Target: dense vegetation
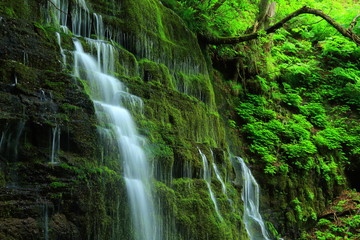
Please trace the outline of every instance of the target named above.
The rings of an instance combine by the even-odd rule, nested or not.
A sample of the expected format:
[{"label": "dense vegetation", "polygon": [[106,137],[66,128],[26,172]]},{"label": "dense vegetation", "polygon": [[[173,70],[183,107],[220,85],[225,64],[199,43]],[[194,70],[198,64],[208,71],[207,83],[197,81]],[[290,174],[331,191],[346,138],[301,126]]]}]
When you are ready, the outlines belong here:
[{"label": "dense vegetation", "polygon": [[[223,72],[233,92],[237,97],[233,104],[236,115],[229,123],[234,129],[238,129],[246,142],[245,151],[251,157],[253,164],[260,166],[265,174],[276,176],[304,176],[319,175],[324,186],[337,185],[360,188],[353,174],[359,171],[360,143],[360,126],[359,122],[360,100],[360,48],[352,41],[343,37],[325,21],[312,15],[302,15],[293,19],[271,36],[263,34],[259,39],[248,42],[231,45],[209,46],[215,68]],[[175,10],[188,24],[191,29],[199,34],[226,37],[240,35],[254,31],[254,24],[261,13],[265,1],[224,1],[168,1],[164,2]],[[357,1],[276,1],[276,13],[266,24],[280,20],[288,14],[305,5],[322,10],[346,28],[359,13],[360,6]],[[342,222],[336,231],[331,232],[323,227],[314,233],[318,239],[342,239],[345,235],[349,239],[359,239],[358,209],[350,213],[355,214]],[[313,192],[308,191],[308,200],[294,198],[292,204],[297,214],[297,221],[313,221],[319,219],[319,226],[331,225],[331,220],[320,218],[306,202],[315,201]],[[353,30],[359,36],[360,28],[358,24]]]}]

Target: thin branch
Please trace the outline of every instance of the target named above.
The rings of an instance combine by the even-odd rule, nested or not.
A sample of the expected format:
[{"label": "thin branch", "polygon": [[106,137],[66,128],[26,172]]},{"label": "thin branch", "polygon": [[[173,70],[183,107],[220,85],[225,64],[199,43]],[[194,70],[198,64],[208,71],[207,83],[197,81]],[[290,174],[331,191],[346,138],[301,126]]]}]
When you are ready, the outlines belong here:
[{"label": "thin branch", "polygon": [[65,14],[70,16],[70,14],[65,12],[62,10],[57,6],[50,0],[46,0],[54,6],[52,7],[54,7],[61,12]]},{"label": "thin branch", "polygon": [[352,31],[356,24],[357,24],[357,20],[360,16],[360,14],[356,16],[350,24],[349,29],[348,27],[348,31]]},{"label": "thin branch", "polygon": [[[353,33],[351,28],[347,29],[342,26],[338,23],[332,18],[324,13],[320,10],[311,8],[305,6],[287,16],[283,19],[275,24],[265,29],[266,34],[274,33],[278,29],[284,26],[285,23],[297,16],[303,14],[310,14],[321,17],[337,30],[339,33],[355,42],[358,45],[360,45],[360,37]],[[199,36],[202,40],[209,44],[217,45],[226,44],[234,44],[251,40],[256,39],[261,35],[259,32],[256,32],[251,34],[235,37],[215,37]],[[354,19],[356,23],[356,19],[360,16],[358,16]]]}]

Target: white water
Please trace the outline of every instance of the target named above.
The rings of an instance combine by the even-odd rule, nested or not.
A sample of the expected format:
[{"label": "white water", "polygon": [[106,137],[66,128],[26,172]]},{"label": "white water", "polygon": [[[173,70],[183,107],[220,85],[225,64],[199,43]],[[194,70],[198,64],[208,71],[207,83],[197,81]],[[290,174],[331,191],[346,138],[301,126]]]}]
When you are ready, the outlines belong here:
[{"label": "white water", "polygon": [[239,157],[236,157],[236,161],[240,164],[241,171],[242,185],[243,183],[242,199],[244,203],[244,216],[243,216],[246,229],[251,240],[270,240],[269,236],[266,229],[265,224],[259,212],[259,196],[260,194],[259,187],[249,168],[246,165],[243,159]]},{"label": "white water", "polygon": [[209,193],[211,199],[214,205],[215,210],[219,219],[222,221],[223,221],[223,219],[218,208],[217,202],[212,190],[211,185],[211,170],[209,169],[208,162],[206,155],[199,149],[198,150],[201,156],[203,164],[203,179],[205,180]]},{"label": "white water", "polygon": [[66,62],[67,64],[66,57],[63,47],[62,49],[61,41],[61,37],[60,33],[57,32],[56,34],[58,42],[59,48],[60,46],[60,51],[62,58],[62,63],[65,68],[66,66]]},{"label": "white water", "polygon": [[57,163],[58,153],[60,149],[60,128],[57,124],[56,126],[52,128],[51,137],[51,147],[50,162],[51,164],[55,164]]},{"label": "white water", "polygon": [[91,33],[91,20],[89,10],[86,4],[85,0],[78,0],[74,1],[77,3],[74,7],[72,13],[72,32],[76,35],[80,36],[87,37],[89,38]]},{"label": "white water", "polygon": [[[88,80],[91,90],[91,94],[99,120],[108,124],[115,135],[124,168],[124,176],[127,188],[130,207],[131,205],[132,218],[135,231],[135,239],[140,240],[156,240],[161,238],[158,235],[159,229],[156,223],[154,206],[153,206],[150,186],[148,184],[151,180],[148,163],[141,145],[143,142],[137,133],[135,125],[130,114],[127,109],[123,108],[120,104],[121,95],[125,92],[124,86],[119,80],[112,76],[105,74],[102,69],[106,70],[106,66],[112,63],[101,62],[111,58],[106,57],[102,58],[95,58],[84,51],[80,42],[75,40],[76,51],[74,52],[75,62],[74,70],[77,77]],[[101,52],[102,55],[107,52]]]},{"label": "white water", "polygon": [[[90,12],[86,4],[85,0],[76,0],[74,5],[71,8],[71,29],[74,34],[85,38],[87,44],[90,48],[90,52],[85,52],[80,40],[75,39],[74,64],[73,70],[75,76],[88,82],[90,90],[90,96],[93,101],[99,122],[104,127],[99,127],[100,136],[103,141],[104,147],[103,155],[110,155],[119,159],[119,165],[123,167],[124,175],[132,217],[132,222],[133,230],[129,231],[134,233],[134,240],[161,240],[160,233],[161,231],[155,215],[155,211],[152,194],[150,168],[143,149],[145,142],[137,133],[135,124],[129,112],[126,108],[133,110],[142,111],[143,102],[140,98],[129,93],[125,87],[120,81],[112,75],[115,71],[115,62],[116,52],[114,47],[105,40],[105,27],[103,23],[101,15],[94,13],[93,17],[94,21],[94,26],[93,30],[97,36],[96,40],[90,38],[92,28],[92,24]],[[54,6],[49,6],[50,10],[56,13],[52,21],[59,25],[62,31],[68,33],[68,21],[67,17],[70,13],[69,4],[67,0],[63,1],[59,0],[51,0]],[[57,34],[59,44],[61,49],[61,39],[59,34]],[[63,58],[63,62],[66,63],[66,58],[61,50]]]},{"label": "white water", "polygon": [[[85,52],[80,41],[74,40],[75,49],[74,56],[74,72],[75,76],[88,81],[90,88],[90,95],[94,103],[95,109],[100,123],[102,122],[105,127],[101,130],[103,137],[111,135],[115,138],[110,142],[115,142],[119,153],[119,162],[123,167],[124,171],[124,175],[132,217],[132,221],[134,236],[135,240],[160,240],[160,229],[155,216],[155,212],[151,190],[151,176],[148,163],[142,147],[145,141],[139,136],[132,118],[129,112],[123,105],[128,105],[142,107],[142,102],[140,98],[130,94],[119,80],[111,75],[114,71],[114,57],[115,48],[103,40],[103,25],[101,15],[95,15],[96,23],[96,31],[99,35],[99,39],[95,40],[87,38],[87,43],[92,49],[92,54]],[[77,6],[73,12],[73,16],[72,29],[75,34],[89,37],[91,27],[89,13],[83,1],[78,0],[79,6]]]},{"label": "white water", "polygon": [[213,160],[212,165],[216,176],[220,183],[221,183],[222,189],[223,194],[227,195],[227,191],[225,183],[222,178],[218,169],[215,163],[215,160],[214,155],[212,150],[209,151],[211,151],[211,155]]}]

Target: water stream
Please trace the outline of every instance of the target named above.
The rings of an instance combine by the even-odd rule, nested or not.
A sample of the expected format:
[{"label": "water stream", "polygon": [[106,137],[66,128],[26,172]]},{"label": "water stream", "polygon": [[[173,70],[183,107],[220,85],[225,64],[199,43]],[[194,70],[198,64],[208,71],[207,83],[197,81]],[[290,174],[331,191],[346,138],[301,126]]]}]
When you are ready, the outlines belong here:
[{"label": "water stream", "polygon": [[238,177],[241,177],[243,188],[242,195],[242,199],[244,203],[244,215],[243,217],[246,229],[251,240],[271,240],[266,229],[265,224],[260,214],[259,209],[259,198],[260,192],[259,187],[249,168],[248,168],[243,159],[239,157],[235,157],[234,162],[234,167],[237,173]]},{"label": "water stream", "polygon": [[[159,225],[155,215],[156,211],[153,203],[150,168],[146,157],[143,148],[145,142],[137,132],[135,124],[130,113],[126,107],[129,106],[141,110],[142,106],[142,100],[136,96],[129,93],[121,81],[112,75],[114,73],[115,53],[115,48],[104,39],[104,27],[101,15],[94,13],[94,32],[98,35],[96,40],[89,38],[92,31],[91,16],[84,0],[76,0],[71,13],[72,18],[71,21],[72,32],[77,36],[85,38],[87,44],[90,48],[90,52],[85,52],[81,42],[76,37],[74,40],[75,51],[74,52],[73,71],[75,76],[79,78],[87,81],[90,90],[89,94],[94,104],[97,117],[101,126],[99,131],[102,133],[102,138],[111,138],[106,143],[115,143],[116,147],[110,149],[118,151],[118,153],[111,153],[111,156],[117,156],[119,163],[123,170],[123,175],[125,180],[130,208],[134,236],[134,240],[161,240]],[[51,11],[58,11],[56,22],[57,21],[63,31],[67,32],[67,18],[66,14],[58,13],[60,8],[63,12],[68,13],[69,6],[67,1],[51,0],[56,7]],[[59,33],[58,36],[58,42],[61,49],[61,41]]]},{"label": "water stream", "polygon": [[84,51],[80,41],[76,40],[74,42],[76,49],[74,53],[74,70],[76,77],[88,80],[91,91],[91,97],[94,103],[96,111],[100,121],[108,124],[114,135],[117,142],[122,164],[124,169],[124,176],[128,194],[136,240],[154,240],[160,239],[159,233],[159,228],[156,223],[154,206],[152,200],[150,184],[149,183],[151,178],[146,157],[142,148],[142,140],[136,131],[136,127],[128,110],[121,106],[121,100],[124,100],[124,94],[126,91],[122,83],[116,78],[110,75],[106,74],[113,66],[109,56],[113,49],[110,45],[107,45],[103,42],[99,43],[95,40],[88,41],[93,47],[97,47],[98,53],[104,57],[94,57]]},{"label": "water stream", "polygon": [[61,130],[59,126],[57,124],[56,126],[52,128],[51,135],[51,140],[50,163],[53,164],[57,163],[58,153],[60,149],[60,136]]},{"label": "water stream", "polygon": [[211,187],[211,171],[208,165],[208,161],[206,156],[199,148],[198,150],[201,156],[203,164],[203,179],[205,180],[209,193],[211,199],[214,205],[215,210],[219,219],[222,221],[223,221],[223,219],[220,213],[216,199]]}]

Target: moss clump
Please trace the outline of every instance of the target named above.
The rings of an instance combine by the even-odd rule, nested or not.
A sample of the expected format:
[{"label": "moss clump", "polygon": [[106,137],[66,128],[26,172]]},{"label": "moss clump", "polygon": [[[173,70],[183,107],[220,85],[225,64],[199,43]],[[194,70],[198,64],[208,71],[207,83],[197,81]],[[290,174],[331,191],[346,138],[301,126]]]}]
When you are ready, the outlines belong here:
[{"label": "moss clump", "polygon": [[151,84],[159,84],[165,87],[172,89],[174,89],[174,85],[172,80],[172,76],[170,74],[168,69],[165,65],[161,64],[158,64],[148,60],[144,59],[143,59],[139,61],[139,62],[142,78],[145,82],[149,82]]},{"label": "moss clump", "polygon": [[12,18],[17,18],[29,20],[35,20],[35,19],[40,17],[40,10],[37,1],[22,0],[18,0],[6,1],[2,0],[1,2],[0,0],[0,15]]}]

